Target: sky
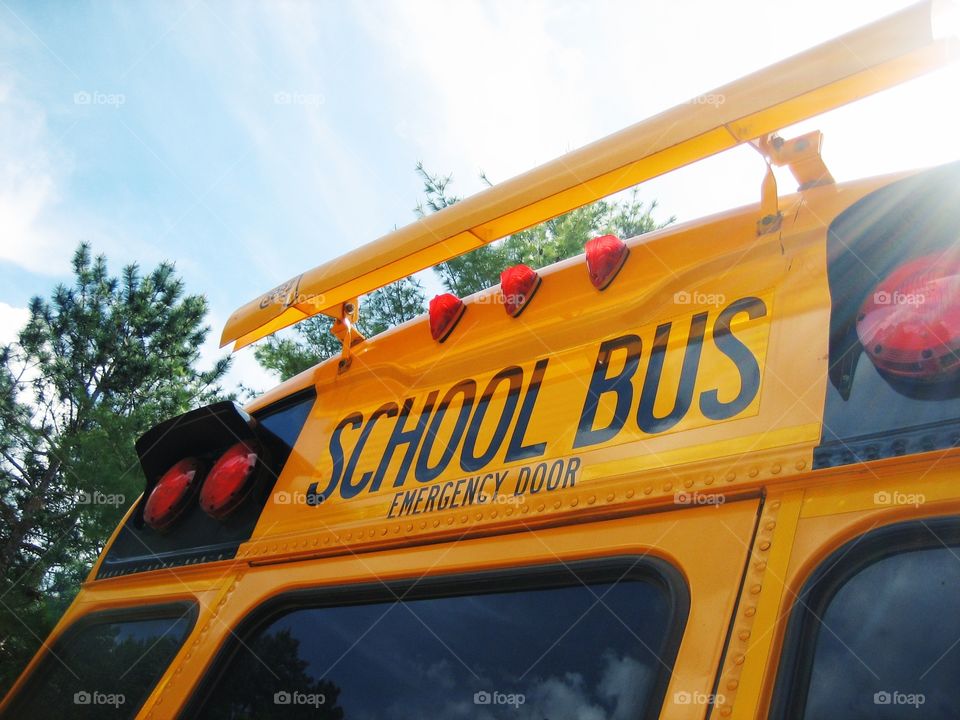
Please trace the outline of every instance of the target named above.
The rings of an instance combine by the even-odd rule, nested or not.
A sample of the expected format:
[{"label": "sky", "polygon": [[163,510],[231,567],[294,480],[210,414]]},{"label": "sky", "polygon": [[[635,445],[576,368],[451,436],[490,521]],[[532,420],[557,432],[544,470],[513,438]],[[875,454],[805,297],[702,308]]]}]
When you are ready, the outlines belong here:
[{"label": "sky", "polygon": [[[410,222],[422,189],[413,169],[420,160],[433,172],[453,174],[453,191],[463,197],[482,190],[481,171],[496,183],[683,101],[911,4],[900,0],[717,3],[554,0],[379,0],[368,2],[228,2],[219,0],[78,2],[0,0],[0,342],[10,342],[25,319],[28,300],[68,280],[70,255],[81,240],[107,256],[114,271],[133,261],[148,269],[165,260],[174,261],[190,292],[208,296],[211,333],[202,355],[207,365],[224,352],[216,348],[224,322],[235,308],[289,278]],[[824,159],[839,181],[960,159],[960,74],[955,65],[784,132],[825,131]],[[688,220],[758,200],[764,162],[753,149],[741,147],[642,185],[641,198],[658,201],[660,216]],[[277,381],[257,366],[250,348],[237,352],[228,382],[266,390]]]}]

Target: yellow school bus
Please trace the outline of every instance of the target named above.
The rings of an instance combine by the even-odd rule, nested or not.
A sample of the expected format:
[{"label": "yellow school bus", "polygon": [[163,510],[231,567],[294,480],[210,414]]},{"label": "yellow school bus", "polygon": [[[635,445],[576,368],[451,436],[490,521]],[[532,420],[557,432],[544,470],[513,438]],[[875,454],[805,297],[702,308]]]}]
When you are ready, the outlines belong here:
[{"label": "yellow school bus", "polygon": [[[952,165],[837,185],[821,157],[818,132],[786,140],[776,130],[936,68],[956,56],[957,40],[931,32],[932,5],[926,2],[714,91],[724,102],[685,104],[488,190],[285,283],[235,312],[222,338],[239,348],[318,312],[333,316],[343,352],[241,408],[224,402],[169,419],[137,441],[146,490],[116,530],[76,599],[4,701],[3,717],[292,718],[955,718],[960,710],[960,422],[960,166]],[[456,255],[739,143],[752,143],[768,162],[757,204],[631,239],[604,236],[587,242],[584,255],[541,269],[505,268],[500,286],[470,297],[437,296],[426,315],[369,340],[357,332],[358,296]],[[789,167],[800,188],[780,195],[771,166]]]}]

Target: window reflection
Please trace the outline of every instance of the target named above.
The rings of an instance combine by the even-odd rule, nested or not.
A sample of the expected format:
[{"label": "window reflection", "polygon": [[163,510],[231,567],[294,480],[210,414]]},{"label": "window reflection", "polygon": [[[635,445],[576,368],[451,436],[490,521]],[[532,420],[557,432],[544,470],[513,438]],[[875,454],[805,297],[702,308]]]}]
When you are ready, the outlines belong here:
[{"label": "window reflection", "polygon": [[91,623],[69,634],[46,655],[42,663],[4,717],[38,720],[133,718],[182,644],[193,625],[193,608],[180,608],[176,616],[168,617]]},{"label": "window reflection", "polygon": [[633,580],[618,583],[336,607],[298,609],[272,621],[245,642],[225,669],[202,711],[206,718],[316,718],[362,720],[378,718],[428,719],[447,718],[538,720],[632,720],[642,717],[661,671],[670,669],[662,660],[673,614],[669,592],[661,583]]},{"label": "window reflection", "polygon": [[872,719],[915,718],[957,718],[960,705],[960,574],[960,550],[941,546],[906,552],[883,558],[863,568],[841,586],[829,603],[816,632],[816,643],[804,717],[811,719],[829,718]]}]

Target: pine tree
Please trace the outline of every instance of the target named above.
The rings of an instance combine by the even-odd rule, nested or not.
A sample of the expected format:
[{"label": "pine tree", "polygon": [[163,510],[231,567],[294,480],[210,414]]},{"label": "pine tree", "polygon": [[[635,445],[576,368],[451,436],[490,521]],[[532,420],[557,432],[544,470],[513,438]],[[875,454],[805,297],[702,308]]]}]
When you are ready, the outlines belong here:
[{"label": "pine tree", "polygon": [[57,286],[50,299],[36,297],[30,302],[28,322],[15,342],[0,349],[0,578],[0,691],[9,684],[68,603],[122,515],[142,491],[143,480],[133,445],[137,437],[159,421],[221,397],[220,383],[230,364],[226,357],[204,372],[197,369],[199,350],[209,330],[203,323],[208,306],[204,297],[186,294],[173,266],[165,262],[144,276],[136,265],[126,266],[119,277],[110,276],[104,256],[92,257],[89,245],[81,244],[73,258],[73,284]]}]

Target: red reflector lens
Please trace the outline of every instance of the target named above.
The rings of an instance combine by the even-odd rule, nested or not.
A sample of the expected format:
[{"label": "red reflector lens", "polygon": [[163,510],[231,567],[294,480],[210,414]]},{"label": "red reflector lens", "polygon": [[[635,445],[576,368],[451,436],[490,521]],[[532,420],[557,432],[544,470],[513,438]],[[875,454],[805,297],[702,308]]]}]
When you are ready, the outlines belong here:
[{"label": "red reflector lens", "polygon": [[433,339],[439,342],[444,342],[456,326],[465,311],[465,304],[454,295],[447,293],[435,297],[430,301],[429,308],[430,328]]},{"label": "red reflector lens", "polygon": [[506,312],[512,317],[516,317],[522,312],[541,284],[541,278],[533,269],[526,265],[520,264],[504,270],[501,274],[501,294]]},{"label": "red reflector lens", "polygon": [[599,290],[604,290],[612,281],[623,266],[629,253],[629,249],[620,239],[613,235],[604,235],[590,240],[585,244],[585,249],[589,275],[592,284]]},{"label": "red reflector lens", "polygon": [[926,382],[938,382],[960,370],[960,255],[950,253],[923,256],[899,267],[877,285],[861,307],[857,320],[857,332],[865,351],[879,370],[895,377]]},{"label": "red reflector lens", "polygon": [[177,463],[164,474],[154,487],[147,499],[143,514],[144,522],[153,529],[161,531],[171,526],[185,509],[192,495],[193,483],[199,467],[199,462],[192,458],[187,458]]},{"label": "red reflector lens", "polygon": [[206,477],[200,493],[200,505],[205,512],[215,518],[221,519],[227,516],[241,504],[248,494],[252,484],[253,472],[258,456],[257,452],[249,443],[241,442],[231,447],[219,458]]}]

